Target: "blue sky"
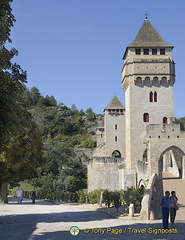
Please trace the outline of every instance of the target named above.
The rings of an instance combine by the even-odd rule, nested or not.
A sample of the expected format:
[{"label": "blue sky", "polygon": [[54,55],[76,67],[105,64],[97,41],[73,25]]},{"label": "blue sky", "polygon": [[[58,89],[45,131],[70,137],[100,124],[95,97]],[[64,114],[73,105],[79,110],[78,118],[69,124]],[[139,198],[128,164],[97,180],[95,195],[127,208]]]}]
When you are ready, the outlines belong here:
[{"label": "blue sky", "polygon": [[89,106],[97,113],[102,113],[115,93],[124,105],[124,92],[121,86],[121,70],[123,66],[123,62],[122,57],[126,47],[133,41],[144,20],[145,8],[147,5],[148,19],[164,40],[175,46],[173,52],[173,58],[176,64],[176,82],[174,87],[175,115],[177,118],[185,116],[185,63],[184,59],[185,53],[185,33],[184,29],[185,19],[185,0],[157,0],[153,1],[149,0],[132,0],[128,1],[122,0],[14,0],[12,4],[13,13],[16,19],[15,25],[12,29],[11,36],[12,42],[11,47],[15,47],[19,51],[19,55],[15,60],[27,72],[28,88],[35,86],[40,90],[42,95],[52,95],[56,98],[58,102],[62,102],[69,107],[74,103],[79,110],[86,110]]}]

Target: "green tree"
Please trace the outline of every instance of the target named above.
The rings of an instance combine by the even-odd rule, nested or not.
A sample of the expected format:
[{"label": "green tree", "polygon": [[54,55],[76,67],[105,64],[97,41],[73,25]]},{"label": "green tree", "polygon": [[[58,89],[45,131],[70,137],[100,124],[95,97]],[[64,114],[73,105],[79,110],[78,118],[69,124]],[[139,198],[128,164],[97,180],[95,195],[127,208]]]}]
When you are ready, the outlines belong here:
[{"label": "green tree", "polygon": [[0,67],[0,126],[0,133],[1,131],[0,140],[0,151],[6,147],[6,144],[12,133],[14,133],[17,127],[20,118],[19,114],[20,104],[20,98],[19,96],[22,92],[24,87],[23,85],[26,81],[26,72],[22,70],[22,68],[16,63],[12,63],[13,57],[18,55],[18,51],[15,49],[8,50],[5,46],[6,41],[11,42],[10,35],[10,28],[14,25],[15,19],[11,12],[10,4],[13,0],[1,0],[0,3],[0,60],[1,58]]},{"label": "green tree", "polygon": [[31,102],[31,103],[33,106],[36,105],[39,100],[39,99],[41,95],[39,91],[36,87],[32,87],[30,90],[30,96],[31,100],[30,98]]},{"label": "green tree", "polygon": [[87,117],[87,118],[88,121],[92,121],[96,119],[96,115],[93,111],[92,108],[89,107],[86,111]]},{"label": "green tree", "polygon": [[81,136],[80,141],[80,147],[91,148],[89,149],[94,149],[96,145],[96,143],[92,138],[91,134],[87,133],[83,133]]},{"label": "green tree", "polygon": [[103,193],[103,198],[105,202],[105,203],[108,207],[109,208],[113,200],[113,192],[109,190],[106,189]]},{"label": "green tree", "polygon": [[123,197],[125,204],[127,210],[128,208],[131,203],[134,204],[134,208],[136,209],[138,205],[139,207],[141,204],[142,199],[144,194],[145,189],[143,188],[139,188],[139,189],[132,186],[133,187],[129,188],[125,191],[124,192],[124,193]]},{"label": "green tree", "polygon": [[42,139],[39,131],[30,114],[26,111],[27,116],[24,118],[25,122],[20,128],[19,134],[13,135],[10,137],[7,147],[7,151],[1,153],[0,158],[0,162],[5,162],[4,169],[7,174],[0,175],[0,183],[18,181],[34,177],[36,176],[36,168],[41,165],[43,161],[42,152]]},{"label": "green tree", "polygon": [[183,131],[185,131],[185,117],[182,117],[178,119],[175,119],[175,123],[178,124],[180,124],[180,129]]},{"label": "green tree", "polygon": [[55,96],[51,96],[51,97],[47,95],[46,94],[45,100],[46,101],[44,101],[46,106],[56,106],[57,104],[57,102],[55,98],[53,97]]},{"label": "green tree", "polygon": [[20,118],[23,120],[22,124],[18,128],[19,132],[16,132],[16,135],[12,134],[9,139],[5,151],[1,151],[0,156],[0,164],[1,168],[0,181],[1,190],[0,191],[0,197],[2,202],[7,202],[6,191],[6,187],[8,182],[13,182],[35,177],[37,176],[36,168],[41,165],[44,161],[42,154],[42,140],[40,132],[38,128],[30,114],[26,110],[22,109],[21,115],[25,116]]},{"label": "green tree", "polygon": [[38,169],[38,179],[33,179],[29,182],[34,186],[39,186],[45,191],[51,191],[55,192],[60,190],[74,192],[83,189],[87,187],[86,177],[83,166],[77,158],[74,152],[73,146],[68,143],[51,142],[45,146],[45,156],[46,162],[43,166]]},{"label": "green tree", "polygon": [[38,102],[41,96],[40,92],[39,91],[36,87],[32,87],[30,90],[25,86],[24,85],[24,90],[22,96],[23,101],[22,99],[22,101],[26,104],[24,105],[30,108],[36,105]]},{"label": "green tree", "polygon": [[15,49],[8,50],[5,46],[6,42],[11,43],[10,34],[10,29],[14,26],[15,19],[11,12],[12,10],[10,4],[13,0],[0,0],[0,77],[0,152],[0,165],[1,169],[0,182],[0,200],[6,201],[6,194],[7,182],[31,177],[35,175],[35,169],[42,161],[41,154],[42,156],[42,141],[38,129],[31,116],[25,108],[25,102],[24,104],[22,95],[25,89],[24,83],[26,83],[26,72],[16,63],[11,62],[13,58],[18,55],[18,51]]}]

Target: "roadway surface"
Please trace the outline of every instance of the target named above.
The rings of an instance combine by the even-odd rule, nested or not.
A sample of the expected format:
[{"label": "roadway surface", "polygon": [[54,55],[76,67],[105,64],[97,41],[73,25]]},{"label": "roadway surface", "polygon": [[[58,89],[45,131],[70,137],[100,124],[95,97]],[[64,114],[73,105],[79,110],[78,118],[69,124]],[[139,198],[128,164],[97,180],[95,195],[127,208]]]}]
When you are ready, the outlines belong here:
[{"label": "roadway surface", "polygon": [[[158,231],[162,231],[162,227],[161,220],[153,221],[147,221],[124,219],[116,219],[104,212],[96,211],[92,205],[84,204],[80,205],[70,204],[59,204],[37,200],[35,205],[32,204],[30,199],[24,199],[23,204],[17,204],[16,198],[11,197],[9,200],[9,204],[0,205],[0,239],[5,240],[69,240],[73,239],[80,240],[118,240],[128,239],[136,240],[140,239],[177,240],[185,240],[185,220],[176,220],[176,229],[168,229],[172,233],[156,234]],[[75,236],[71,235],[69,230],[72,226],[76,226],[80,229],[79,234]]]}]

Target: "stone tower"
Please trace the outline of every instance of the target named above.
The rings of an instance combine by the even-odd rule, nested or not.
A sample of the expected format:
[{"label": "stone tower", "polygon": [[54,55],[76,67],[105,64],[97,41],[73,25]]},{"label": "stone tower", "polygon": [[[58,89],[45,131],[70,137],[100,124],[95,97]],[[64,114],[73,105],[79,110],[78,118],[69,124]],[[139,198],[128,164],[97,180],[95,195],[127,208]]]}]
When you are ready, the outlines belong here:
[{"label": "stone tower", "polygon": [[146,126],[150,124],[169,124],[173,122],[174,118],[174,110],[173,85],[175,81],[175,73],[174,62],[172,58],[172,52],[173,46],[163,40],[159,34],[153,27],[147,19],[145,19],[134,41],[127,47],[123,57],[124,65],[122,72],[122,86],[125,92],[126,108],[126,157],[125,162],[126,172],[132,180],[127,185],[136,185],[136,172],[138,159],[142,161],[146,147],[144,143],[144,131],[146,130]]},{"label": "stone tower", "polygon": [[113,96],[113,97],[108,105],[104,110],[104,118],[103,120],[97,128],[96,132],[97,140],[97,147],[95,151],[94,152],[93,156],[104,157],[110,157],[115,156],[123,158],[125,158],[125,108],[116,96]]},{"label": "stone tower", "polygon": [[143,186],[149,188],[145,198],[145,203],[142,208],[143,215],[148,219],[151,212],[155,218],[160,207],[159,200],[163,193],[163,186],[162,181],[164,172],[172,173],[174,177],[185,178],[185,131],[181,131],[179,124],[175,124],[174,119],[174,105],[173,86],[175,82],[175,65],[172,56],[173,45],[166,42],[162,38],[146,18],[134,40],[126,49],[123,58],[124,62],[124,66],[122,70],[122,86],[125,92],[125,98],[126,108],[123,107],[115,95],[104,111],[104,119],[100,126],[97,127],[97,147],[93,153],[93,158],[88,165],[88,191],[98,188],[104,188],[112,190],[119,189],[126,189],[132,186],[138,187]]},{"label": "stone tower", "polygon": [[104,110],[104,117],[102,121],[96,130],[97,144],[97,148],[93,152],[93,160],[90,161],[88,167],[88,191],[101,188],[104,189],[108,189],[112,190],[124,188],[123,183],[123,160],[125,157],[125,108],[116,96],[113,97],[108,105]]}]

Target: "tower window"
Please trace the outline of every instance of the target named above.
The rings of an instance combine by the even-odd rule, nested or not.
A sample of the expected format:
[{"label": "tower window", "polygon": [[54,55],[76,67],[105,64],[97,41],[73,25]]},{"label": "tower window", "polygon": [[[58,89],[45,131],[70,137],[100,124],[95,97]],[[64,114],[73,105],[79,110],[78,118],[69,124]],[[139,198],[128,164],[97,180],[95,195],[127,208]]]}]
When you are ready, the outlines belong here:
[{"label": "tower window", "polygon": [[157,49],[152,49],[152,55],[157,55]]},{"label": "tower window", "polygon": [[154,93],[150,92],[149,97],[150,102],[153,102],[153,94]]},{"label": "tower window", "polygon": [[118,150],[115,150],[114,152],[113,150],[112,157],[118,158],[121,158],[121,154]]},{"label": "tower window", "polygon": [[154,102],[157,102],[157,92],[154,92]]},{"label": "tower window", "polygon": [[135,53],[136,55],[140,55],[141,53],[141,49],[135,49]]},{"label": "tower window", "polygon": [[149,55],[149,49],[144,49],[144,55]]},{"label": "tower window", "polygon": [[152,84],[156,86],[160,85],[159,84],[158,77],[154,77],[152,81]]},{"label": "tower window", "polygon": [[160,50],[160,55],[165,55],[165,49],[163,48],[161,49]]},{"label": "tower window", "polygon": [[119,109],[116,109],[116,114],[119,114]]},{"label": "tower window", "polygon": [[149,122],[149,114],[148,113],[144,113],[143,116],[143,121],[145,122]]},{"label": "tower window", "polygon": [[116,135],[115,137],[115,141],[118,141],[118,139]]},{"label": "tower window", "polygon": [[167,78],[166,77],[162,77],[161,81],[161,85],[166,86],[167,84]]},{"label": "tower window", "polygon": [[170,156],[170,167],[174,167],[173,166],[171,155]]},{"label": "tower window", "polygon": [[117,124],[115,124],[115,130],[117,130]]},{"label": "tower window", "polygon": [[167,124],[167,117],[164,117],[163,119],[163,123],[166,124]]},{"label": "tower window", "polygon": [[123,110],[121,108],[120,113],[121,114],[123,115]]}]

